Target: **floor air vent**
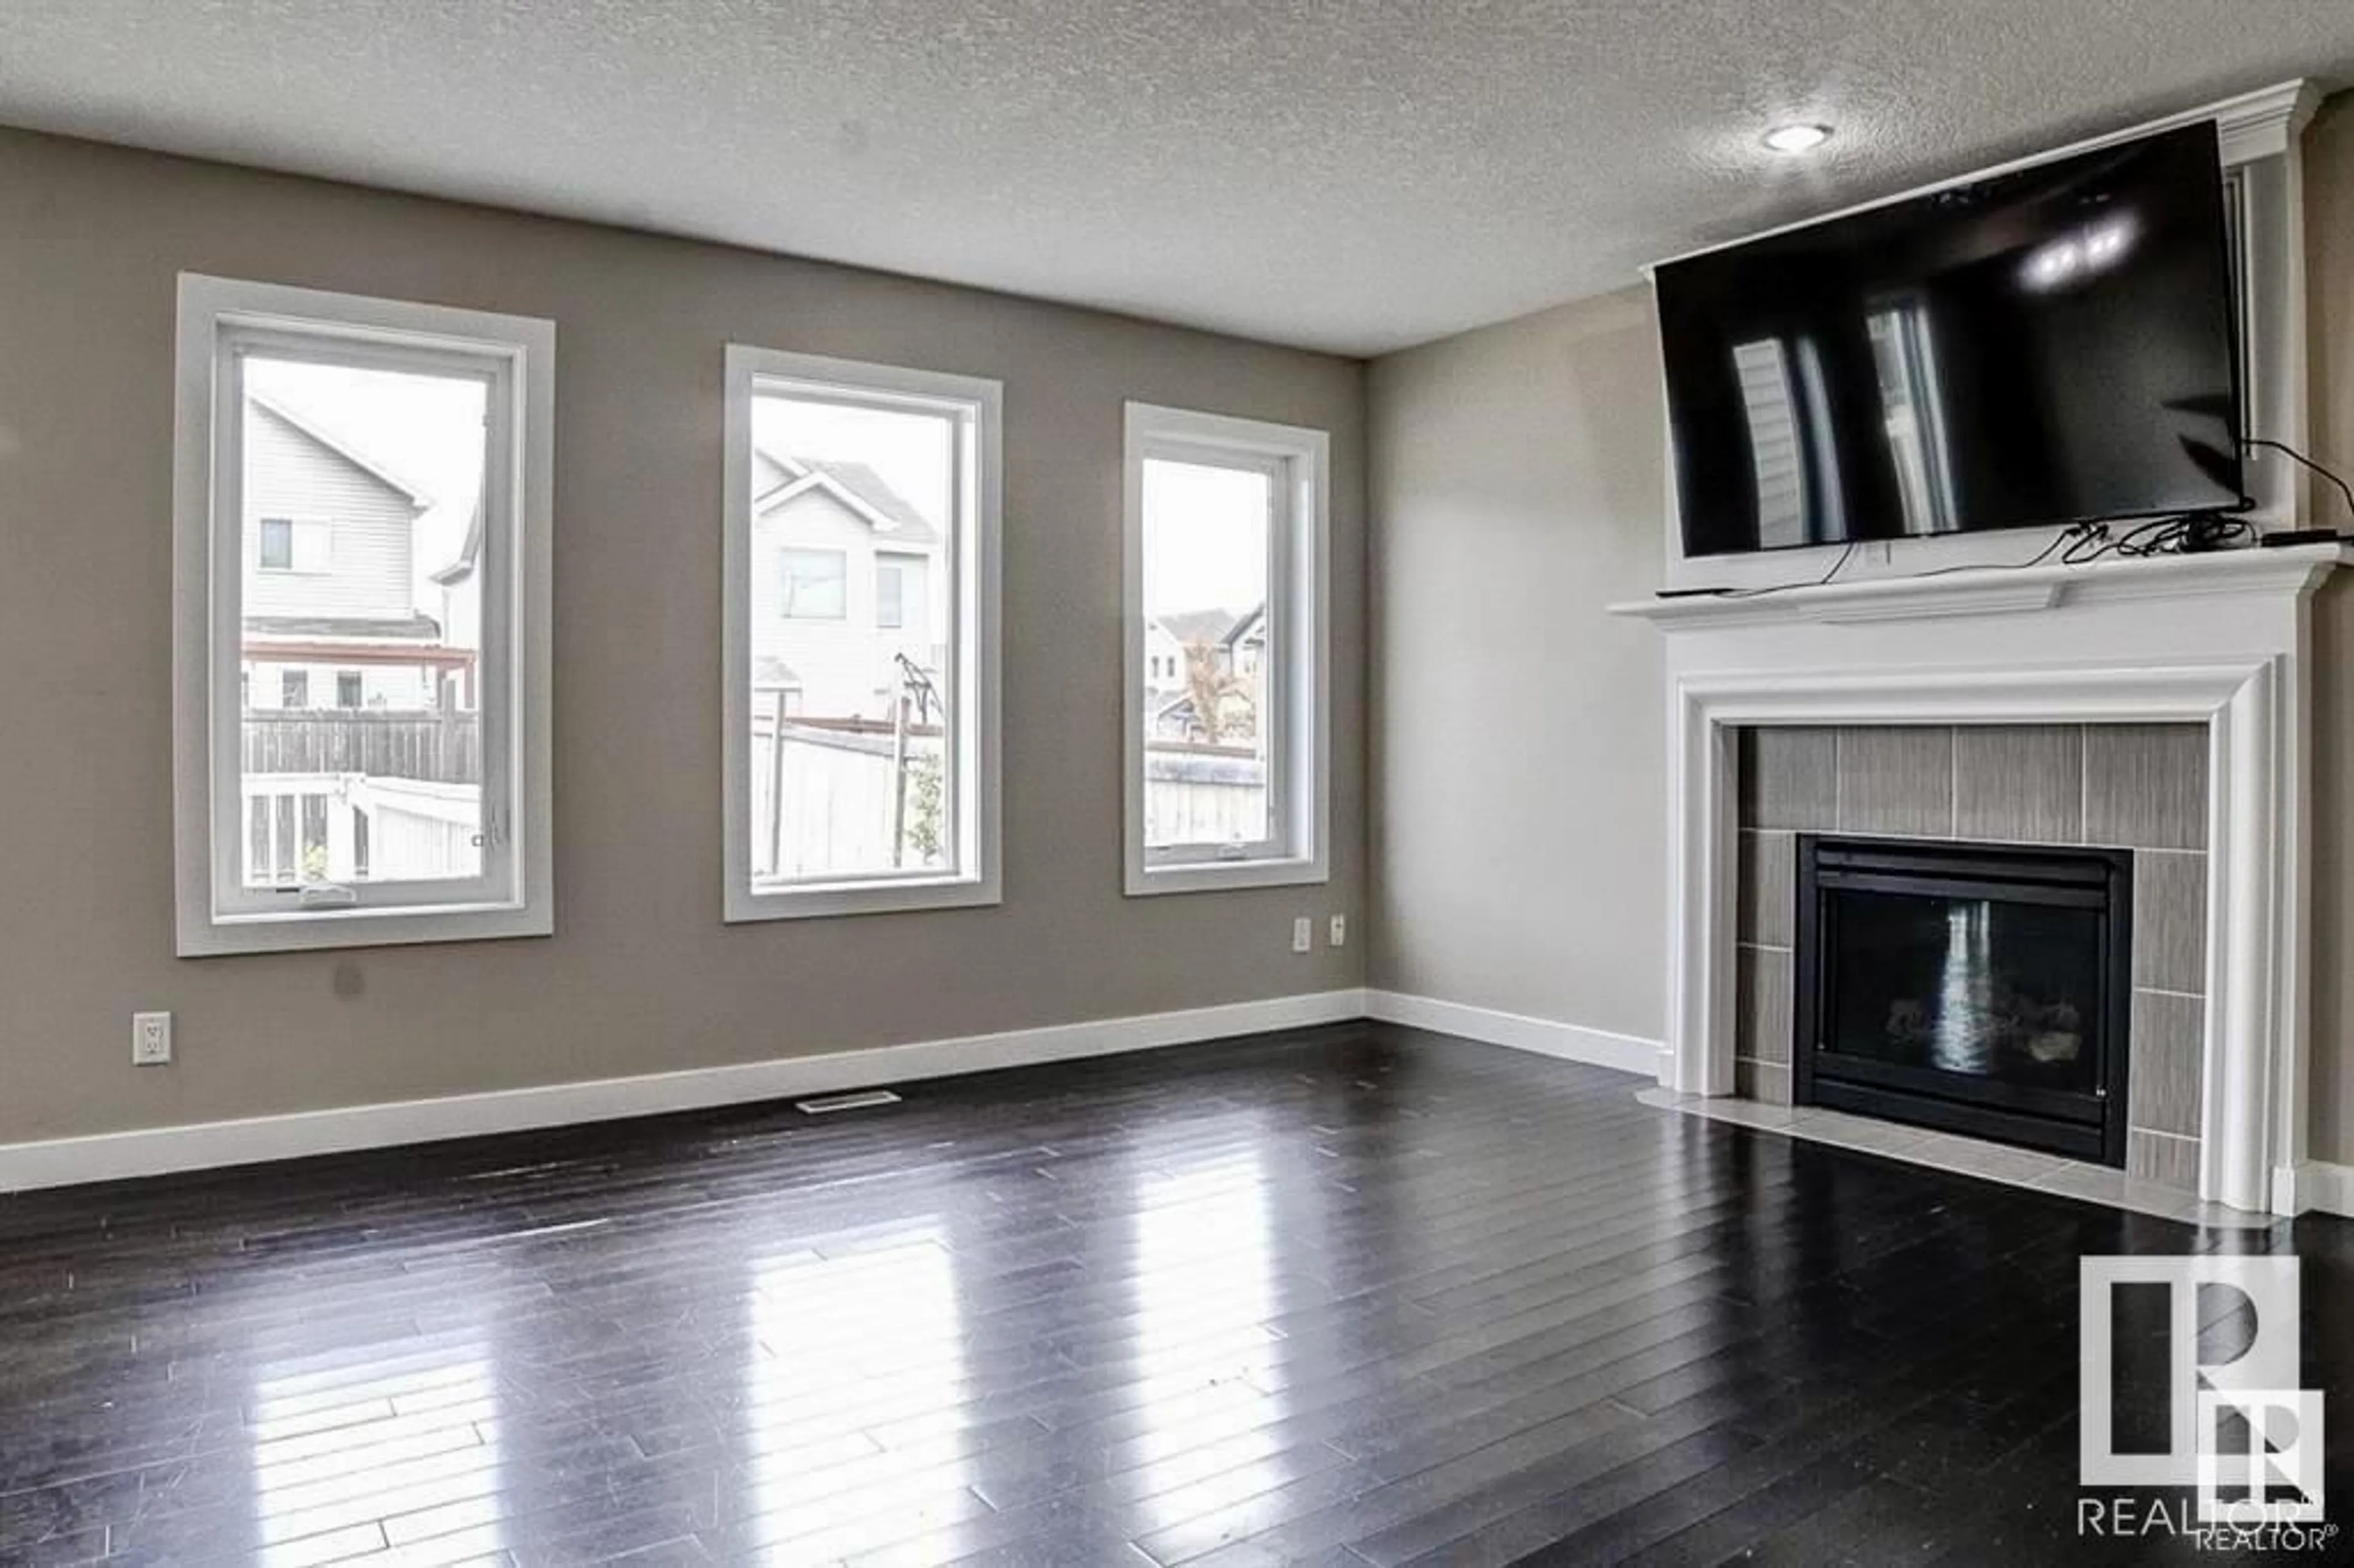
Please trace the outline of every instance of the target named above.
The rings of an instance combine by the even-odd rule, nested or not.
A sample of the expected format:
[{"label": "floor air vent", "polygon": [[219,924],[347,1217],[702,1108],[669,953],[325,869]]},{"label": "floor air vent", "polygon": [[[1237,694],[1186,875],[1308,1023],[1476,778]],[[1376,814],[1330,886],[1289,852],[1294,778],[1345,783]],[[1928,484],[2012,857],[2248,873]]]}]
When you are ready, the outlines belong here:
[{"label": "floor air vent", "polygon": [[795,1102],[796,1108],[806,1114],[818,1115],[876,1107],[901,1103],[901,1097],[889,1090],[871,1090],[820,1097]]}]

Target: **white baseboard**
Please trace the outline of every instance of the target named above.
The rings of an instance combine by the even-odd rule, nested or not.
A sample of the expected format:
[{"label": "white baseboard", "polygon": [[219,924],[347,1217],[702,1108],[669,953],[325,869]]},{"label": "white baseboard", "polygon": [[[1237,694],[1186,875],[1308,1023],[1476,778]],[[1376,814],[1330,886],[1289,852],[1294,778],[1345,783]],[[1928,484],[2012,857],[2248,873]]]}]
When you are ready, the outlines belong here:
[{"label": "white baseboard", "polygon": [[1655,1082],[1659,1079],[1664,1046],[1660,1042],[1530,1016],[1394,991],[1370,990],[1365,993],[1367,1015],[1377,1020],[1454,1034],[1490,1044],[1636,1074]]},{"label": "white baseboard", "polygon": [[21,1191],[808,1096],[1357,1019],[1367,1015],[1363,991],[1343,990],[1161,1013],[659,1074],[14,1144],[0,1146],[0,1192]]},{"label": "white baseboard", "polygon": [[2287,1213],[2316,1211],[2346,1217],[2354,1217],[2354,1166],[2309,1160],[2296,1168],[2294,1192]]}]

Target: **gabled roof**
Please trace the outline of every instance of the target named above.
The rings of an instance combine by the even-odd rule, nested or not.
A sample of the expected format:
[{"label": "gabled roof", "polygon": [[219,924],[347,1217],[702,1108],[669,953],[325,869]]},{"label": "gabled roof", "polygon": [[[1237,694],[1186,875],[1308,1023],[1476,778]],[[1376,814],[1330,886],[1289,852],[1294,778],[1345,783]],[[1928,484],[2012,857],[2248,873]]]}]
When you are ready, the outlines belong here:
[{"label": "gabled roof", "polygon": [[1225,641],[1236,622],[1233,612],[1221,609],[1176,612],[1154,618],[1157,624],[1183,647],[1214,646]]},{"label": "gabled roof", "polygon": [[1266,606],[1263,601],[1239,616],[1220,641],[1229,646],[1236,646],[1248,641],[1254,630],[1264,636]]},{"label": "gabled roof", "polygon": [[764,513],[812,488],[822,489],[867,521],[877,533],[897,546],[922,546],[938,543],[939,530],[870,467],[863,463],[795,457],[762,449],[758,454],[777,467],[785,477],[754,498],[755,513]]},{"label": "gabled roof", "polygon": [[434,502],[429,494],[357,450],[282,400],[248,387],[247,399],[281,420],[294,430],[408,500],[413,509],[420,513],[430,508]]}]

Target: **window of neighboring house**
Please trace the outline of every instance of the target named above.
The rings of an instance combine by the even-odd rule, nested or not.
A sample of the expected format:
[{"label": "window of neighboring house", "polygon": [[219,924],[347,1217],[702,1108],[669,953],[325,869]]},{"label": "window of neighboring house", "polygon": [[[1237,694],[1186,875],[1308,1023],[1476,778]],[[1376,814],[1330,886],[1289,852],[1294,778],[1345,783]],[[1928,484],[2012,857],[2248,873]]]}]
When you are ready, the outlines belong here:
[{"label": "window of neighboring house", "polygon": [[847,616],[847,556],[843,551],[788,546],[779,552],[779,614],[789,619],[841,620]]},{"label": "window of neighboring house", "polygon": [[[1125,701],[1127,891],[1133,895],[1327,881],[1329,732],[1326,628],[1329,438],[1323,431],[1131,403],[1127,408],[1125,535],[1128,661]],[[1167,658],[1166,689],[1155,694],[1147,638],[1157,621],[1180,638],[1184,650]],[[1238,661],[1230,641],[1248,622],[1257,656]]]},{"label": "window of neighboring house", "polygon": [[[548,626],[553,326],[544,321],[183,275],[179,313],[175,590],[183,607],[175,647],[177,833],[202,851],[179,856],[178,950],[188,955],[548,934],[552,930],[548,793]],[[365,672],[334,671],[335,705],[292,723],[249,705],[249,673],[285,641],[414,640],[426,628],[410,690],[429,691],[435,671],[454,670],[483,695],[477,710],[363,717]],[[477,503],[482,514],[476,567],[458,590],[442,588],[434,575],[465,550]],[[432,630],[456,623],[444,592],[480,597],[461,607],[480,632],[451,647]],[[285,708],[311,707],[310,672],[282,670],[279,694]],[[334,524],[303,514],[331,485]]]},{"label": "window of neighboring house", "polygon": [[261,570],[290,571],[293,568],[293,524],[289,518],[263,518],[259,524],[259,564]]},{"label": "window of neighboring house", "polygon": [[332,569],[333,529],[329,523],[318,520],[264,517],[260,519],[256,532],[257,566],[263,571],[319,575]]},{"label": "window of neighboring house", "polygon": [[[725,916],[731,921],[997,903],[998,475],[1000,386],[992,381],[733,346],[726,354]],[[850,601],[843,537],[860,535],[905,558],[875,567],[872,608]],[[769,581],[752,567],[770,549],[786,564]],[[911,647],[900,632],[922,627],[927,646]],[[848,620],[847,628],[804,626],[809,619]]]}]

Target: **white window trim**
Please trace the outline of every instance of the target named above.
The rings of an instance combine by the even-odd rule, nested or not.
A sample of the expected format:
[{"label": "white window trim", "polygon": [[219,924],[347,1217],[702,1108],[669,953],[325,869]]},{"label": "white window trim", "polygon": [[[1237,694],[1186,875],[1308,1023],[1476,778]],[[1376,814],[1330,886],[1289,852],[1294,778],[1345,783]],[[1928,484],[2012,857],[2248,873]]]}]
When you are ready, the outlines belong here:
[{"label": "white window trim", "polygon": [[[1002,387],[993,380],[729,344],[725,355],[723,676],[724,919],[729,923],[991,906],[1002,903],[1000,554]],[[960,867],[954,873],[875,876],[778,885],[756,885],[751,874],[751,653],[753,636],[752,413],[758,383],[797,381],[819,392],[845,391],[970,405],[974,412],[974,473],[967,516],[940,563],[950,575],[950,624],[943,640],[952,652],[950,745],[960,776],[970,781],[956,801]],[[970,657],[965,657],[963,628],[971,627]]]},{"label": "white window trim", "polygon": [[[1125,408],[1124,479],[1123,784],[1125,892],[1131,896],[1329,883],[1330,877],[1330,437],[1326,431],[1130,401]],[[1291,494],[1281,572],[1269,583],[1269,640],[1281,648],[1275,667],[1282,724],[1278,756],[1269,756],[1270,811],[1282,813],[1288,853],[1266,858],[1152,863],[1145,848],[1145,699],[1148,630],[1144,596],[1143,461],[1153,448],[1193,447],[1240,457],[1281,461],[1290,476]]]},{"label": "white window trim", "polygon": [[[544,320],[183,273],[179,281],[175,389],[174,605],[175,848],[177,951],[182,957],[338,948],[551,935],[554,928],[551,747],[554,323]],[[505,648],[504,671],[484,670],[508,691],[504,799],[484,800],[485,822],[504,822],[513,843],[513,877],[496,896],[477,900],[250,911],[236,874],[236,838],[222,824],[243,816],[219,785],[236,758],[241,626],[216,637],[216,613],[239,610],[240,595],[216,605],[214,582],[241,569],[242,517],[216,532],[216,476],[235,455],[225,450],[237,421],[215,418],[223,378],[217,351],[223,334],[274,328],[400,352],[497,353],[506,357],[512,397],[493,400],[492,428],[513,481],[514,524],[506,533],[503,601],[483,604],[484,644]]]}]

